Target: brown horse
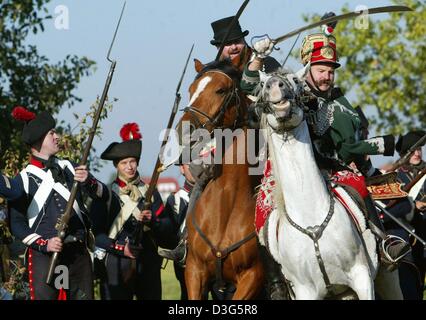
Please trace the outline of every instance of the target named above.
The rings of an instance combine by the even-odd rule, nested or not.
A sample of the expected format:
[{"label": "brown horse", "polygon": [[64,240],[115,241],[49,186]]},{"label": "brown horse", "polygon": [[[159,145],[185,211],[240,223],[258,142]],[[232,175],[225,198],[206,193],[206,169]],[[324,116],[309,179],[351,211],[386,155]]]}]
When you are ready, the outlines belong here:
[{"label": "brown horse", "polygon": [[193,212],[188,212],[187,218],[188,236],[188,253],[186,264],[185,276],[189,299],[206,299],[210,284],[214,281],[221,287],[226,283],[232,283],[236,289],[232,299],[238,300],[255,298],[259,293],[263,285],[263,270],[258,252],[254,225],[255,203],[255,188],[259,183],[259,176],[249,176],[249,165],[247,159],[247,151],[244,152],[243,161],[236,161],[237,156],[241,158],[241,150],[237,145],[243,143],[250,148],[246,142],[246,128],[243,126],[247,117],[247,98],[239,89],[240,73],[231,62],[223,61],[203,65],[195,59],[195,68],[198,74],[195,80],[190,87],[190,102],[177,128],[181,127],[183,121],[190,121],[192,129],[203,128],[211,131],[218,128],[239,129],[240,133],[225,146],[222,155],[221,174],[209,182],[195,205]]}]

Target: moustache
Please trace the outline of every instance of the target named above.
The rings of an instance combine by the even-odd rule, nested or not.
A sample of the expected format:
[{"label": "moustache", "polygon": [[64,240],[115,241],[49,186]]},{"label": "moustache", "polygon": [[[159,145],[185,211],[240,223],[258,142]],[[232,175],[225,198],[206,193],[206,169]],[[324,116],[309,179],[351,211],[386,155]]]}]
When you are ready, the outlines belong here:
[{"label": "moustache", "polygon": [[323,85],[327,85],[331,86],[332,82],[333,81],[327,80],[322,80],[320,81],[316,81],[316,86],[318,86],[318,87]]}]

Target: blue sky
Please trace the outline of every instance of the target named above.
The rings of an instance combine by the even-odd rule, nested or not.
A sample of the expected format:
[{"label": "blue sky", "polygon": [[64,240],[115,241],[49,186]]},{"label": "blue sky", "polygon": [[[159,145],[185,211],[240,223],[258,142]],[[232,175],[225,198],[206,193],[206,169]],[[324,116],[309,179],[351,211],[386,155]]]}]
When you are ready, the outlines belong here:
[{"label": "blue sky", "polygon": [[[111,56],[117,60],[117,66],[108,96],[118,99],[109,118],[101,122],[104,132],[103,138],[94,141],[98,156],[112,141],[120,141],[119,130],[124,123],[137,122],[140,126],[143,137],[143,147],[140,169],[143,176],[151,174],[160,147],[159,134],[167,124],[174,99],[175,89],[190,47],[194,42],[195,46],[192,57],[205,62],[213,60],[217,50],[210,44],[213,34],[210,23],[215,20],[235,14],[243,0],[158,0],[154,1],[136,0],[127,0],[127,5],[119,32]],[[68,54],[75,54],[87,57],[97,62],[96,72],[92,76],[84,78],[74,93],[83,100],[71,109],[64,108],[57,118],[75,124],[71,113],[84,114],[102,91],[110,65],[106,58],[107,52],[123,2],[122,0],[53,0],[47,7],[54,18],[45,25],[45,32],[29,38],[29,42],[36,45],[41,53],[45,55],[53,62],[60,60]],[[304,25],[302,15],[316,13],[321,14],[327,11],[333,11],[339,14],[345,2],[353,10],[359,5],[374,7],[393,4],[388,1],[300,1],[278,0],[251,0],[240,19],[243,30],[249,29],[250,33],[246,39],[249,43],[252,36],[268,33],[272,39]],[[55,27],[55,9],[62,5],[68,9],[69,30],[60,30]],[[196,74],[191,61],[181,89],[182,97],[180,108],[184,107],[188,101],[187,89]],[[273,53],[274,57],[281,62],[296,38],[292,38],[278,46],[282,49]],[[106,182],[114,171],[112,163],[106,162],[104,168],[97,176]],[[180,177],[177,168],[171,168],[162,175]],[[291,60],[288,65],[297,70],[300,66],[299,61]],[[374,160],[378,165],[384,162],[383,158]],[[299,50],[301,38],[294,50]]]}]

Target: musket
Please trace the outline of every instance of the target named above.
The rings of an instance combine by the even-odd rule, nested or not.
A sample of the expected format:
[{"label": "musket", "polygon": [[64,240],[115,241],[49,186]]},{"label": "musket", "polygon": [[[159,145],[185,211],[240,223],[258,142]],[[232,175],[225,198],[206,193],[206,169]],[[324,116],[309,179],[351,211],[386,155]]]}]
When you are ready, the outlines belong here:
[{"label": "musket", "polygon": [[[167,138],[169,131],[172,127],[175,117],[177,113],[179,104],[181,99],[180,88],[194,47],[194,44],[193,44],[188,55],[185,65],[177,86],[175,93],[175,99],[173,105],[172,111],[169,118],[165,135],[161,145],[160,150],[158,154],[156,163],[152,173],[148,188],[145,194],[143,203],[138,204],[139,209],[144,210],[149,210],[152,204],[152,197],[154,193],[158,180],[160,174],[163,170],[162,169],[161,154],[168,139]],[[132,244],[136,246],[140,244],[144,229],[147,231],[150,229],[142,222],[139,222],[136,226],[131,238]]]},{"label": "musket", "polygon": [[404,156],[401,157],[398,161],[394,162],[390,168],[386,171],[390,172],[394,171],[405,164],[405,163],[409,161],[410,158],[415,151],[423,146],[426,142],[426,134],[421,138],[413,145],[408,149]]},{"label": "musket", "polygon": [[216,56],[215,61],[219,61],[219,59],[221,55],[229,37],[230,33],[232,29],[236,23],[247,5],[249,1],[250,0],[245,0],[241,6],[240,7],[230,24],[226,33],[223,39],[220,47]]},{"label": "musket", "polygon": [[377,201],[375,201],[375,204],[378,210],[382,211],[384,213],[396,223],[400,226],[411,235],[414,237],[424,245],[422,246],[426,246],[426,242],[414,232],[416,230],[412,230],[406,226],[403,222],[400,221],[396,218],[383,206],[381,202]]},{"label": "musket", "polygon": [[[93,123],[89,133],[88,140],[85,146],[82,158],[79,165],[86,165],[89,154],[97,128],[100,117],[105,103],[116,65],[116,61],[110,59],[110,55],[120,24],[126,4],[126,2],[124,2],[118,22],[115,31],[107,56],[107,59],[111,64],[110,68],[104,87],[98,106],[94,116]],[[79,181],[74,181],[72,187],[65,211],[58,219],[58,221],[55,227],[58,232],[57,236],[63,241],[65,238],[68,224],[73,212],[73,206],[79,185]],[[59,254],[58,252],[54,252],[50,260],[46,281],[47,285],[51,283]]]},{"label": "musket", "polygon": [[277,44],[302,32],[322,25],[326,25],[332,22],[341,21],[339,20],[349,19],[357,17],[361,15],[368,14],[368,15],[373,14],[395,12],[402,12],[413,11],[412,9],[406,6],[385,6],[383,7],[377,7],[365,10],[351,12],[343,14],[337,16],[333,16],[325,19],[321,19],[320,21],[312,23],[306,26],[299,28],[272,40],[273,44]]}]

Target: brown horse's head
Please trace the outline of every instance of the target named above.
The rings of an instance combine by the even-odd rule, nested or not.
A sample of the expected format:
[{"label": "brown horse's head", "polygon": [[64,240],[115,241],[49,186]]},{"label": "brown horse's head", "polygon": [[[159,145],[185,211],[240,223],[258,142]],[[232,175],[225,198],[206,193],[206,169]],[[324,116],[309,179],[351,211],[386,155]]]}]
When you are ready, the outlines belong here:
[{"label": "brown horse's head", "polygon": [[[203,65],[199,60],[195,59],[195,68],[198,74],[189,89],[190,95],[190,100],[189,104],[184,110],[185,112],[177,127],[180,136],[189,134],[195,129],[205,129],[211,132],[217,128],[236,128],[244,118],[246,113],[246,105],[245,98],[239,89],[239,85],[241,74],[234,66],[230,60],[216,61]],[[190,132],[182,132],[183,127],[190,128]],[[191,126],[181,126],[185,120]]]}]

